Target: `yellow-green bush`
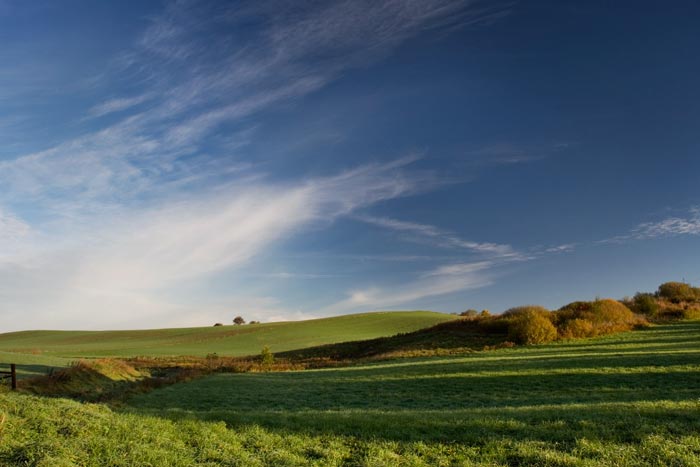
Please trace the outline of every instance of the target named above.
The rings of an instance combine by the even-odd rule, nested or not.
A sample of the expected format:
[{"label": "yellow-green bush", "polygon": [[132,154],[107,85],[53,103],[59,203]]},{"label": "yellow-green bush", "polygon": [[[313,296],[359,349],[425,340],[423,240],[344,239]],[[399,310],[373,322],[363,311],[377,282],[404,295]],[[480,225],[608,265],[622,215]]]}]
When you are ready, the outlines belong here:
[{"label": "yellow-green bush", "polygon": [[520,344],[540,344],[550,342],[557,338],[557,330],[549,318],[549,312],[544,309],[536,309],[542,307],[531,307],[535,309],[520,310],[509,319],[508,332],[509,339]]},{"label": "yellow-green bush", "polygon": [[693,287],[688,284],[681,282],[667,282],[660,285],[657,292],[657,295],[674,303],[687,302],[691,302],[700,299],[700,288]]},{"label": "yellow-green bush", "polygon": [[520,306],[513,307],[507,310],[500,315],[503,318],[513,318],[519,315],[526,313],[532,313],[541,314],[545,316],[549,316],[550,312],[548,309],[539,305],[526,305]]},{"label": "yellow-green bush", "polygon": [[[601,299],[588,302],[581,301],[571,303],[563,307],[554,314],[554,320],[562,336],[566,336],[567,333],[584,332],[586,337],[630,330],[637,325],[647,323],[645,319],[635,315],[630,309],[623,304],[613,299]],[[588,330],[589,326],[582,323],[570,324],[576,320],[589,322],[592,329]],[[584,336],[571,336],[575,338]]]},{"label": "yellow-green bush", "polygon": [[635,312],[649,316],[653,316],[657,314],[659,310],[659,305],[658,300],[653,294],[647,293],[637,293],[631,302],[631,307]]},{"label": "yellow-green bush", "polygon": [[547,317],[550,313],[546,308],[536,305],[526,305],[511,308],[499,315],[491,316],[482,312],[482,316],[477,321],[479,330],[485,334],[509,336],[510,340],[511,329],[513,321],[517,319],[523,319],[522,315],[530,313],[540,314]]},{"label": "yellow-green bush", "polygon": [[657,321],[671,321],[687,319],[700,319],[700,304],[696,303],[674,303],[663,299],[659,299],[659,308],[655,314],[650,317]]},{"label": "yellow-green bush", "polygon": [[595,335],[595,327],[590,321],[583,319],[572,319],[564,322],[559,328],[559,333],[561,337],[566,339],[591,337]]}]

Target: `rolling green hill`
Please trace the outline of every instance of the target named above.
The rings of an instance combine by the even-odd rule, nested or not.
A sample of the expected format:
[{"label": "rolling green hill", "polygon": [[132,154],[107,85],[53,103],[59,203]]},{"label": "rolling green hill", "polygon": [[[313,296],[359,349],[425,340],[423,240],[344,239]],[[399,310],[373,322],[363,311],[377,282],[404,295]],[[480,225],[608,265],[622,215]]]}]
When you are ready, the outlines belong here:
[{"label": "rolling green hill", "polygon": [[73,358],[77,357],[136,356],[168,356],[183,355],[204,356],[211,353],[229,356],[241,356],[258,354],[263,346],[268,345],[273,352],[278,352],[340,342],[369,339],[413,331],[457,318],[447,314],[424,311],[380,312],[359,314],[311,320],[236,326],[122,331],[28,331],[0,334],[0,361],[14,357],[3,352],[8,352],[32,355],[34,360],[45,356]]}]

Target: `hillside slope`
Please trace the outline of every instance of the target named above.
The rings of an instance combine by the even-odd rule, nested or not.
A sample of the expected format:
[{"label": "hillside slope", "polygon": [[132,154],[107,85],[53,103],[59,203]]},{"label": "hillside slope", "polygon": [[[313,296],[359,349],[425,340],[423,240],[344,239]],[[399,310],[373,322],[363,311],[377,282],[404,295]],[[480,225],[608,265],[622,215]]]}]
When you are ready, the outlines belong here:
[{"label": "hillside slope", "polygon": [[424,311],[408,311],[404,312],[375,312],[311,320],[235,326],[124,331],[28,331],[0,334],[0,351],[65,357],[148,356],[189,355],[202,356],[212,353],[231,356],[240,356],[256,354],[267,344],[273,352],[278,352],[347,341],[370,339],[418,330],[457,318],[447,314]]},{"label": "hillside slope", "polygon": [[479,329],[479,322],[472,320],[457,319],[439,323],[433,326],[395,335],[362,340],[340,342],[296,349],[279,353],[277,356],[294,360],[317,359],[328,359],[337,361],[362,359],[379,357],[384,358],[403,356],[414,356],[456,353],[463,353],[473,350],[481,350],[489,346],[496,346],[503,343],[508,336],[504,333],[486,333]]}]

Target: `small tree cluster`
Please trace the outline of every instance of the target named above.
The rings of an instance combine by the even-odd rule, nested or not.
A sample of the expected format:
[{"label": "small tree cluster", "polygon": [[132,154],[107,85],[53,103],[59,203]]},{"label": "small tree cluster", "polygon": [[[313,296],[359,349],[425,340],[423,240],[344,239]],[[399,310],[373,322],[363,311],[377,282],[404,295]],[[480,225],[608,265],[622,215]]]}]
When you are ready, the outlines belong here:
[{"label": "small tree cluster", "polygon": [[520,344],[536,344],[548,342],[561,338],[584,338],[626,331],[642,326],[648,326],[647,318],[662,321],[680,319],[700,319],[700,288],[683,282],[667,282],[660,285],[655,293],[638,293],[632,298],[626,298],[621,301],[610,299],[599,299],[573,302],[557,310],[552,312],[541,306],[529,305],[511,308],[500,315],[491,316],[487,309],[479,313],[474,308],[461,312],[460,316],[465,317],[471,329],[484,334],[503,337]]},{"label": "small tree cluster", "polygon": [[690,284],[683,282],[667,282],[660,285],[655,293],[637,293],[633,298],[626,301],[625,304],[635,312],[645,316],[655,321],[663,321],[683,319],[696,319],[700,318],[700,288],[691,286]]},{"label": "small tree cluster", "polygon": [[475,309],[469,309],[458,314],[460,316],[468,319],[475,320],[486,317],[491,316],[490,311],[485,309],[479,312]]},{"label": "small tree cluster", "polygon": [[634,314],[630,309],[620,302],[610,299],[598,299],[590,302],[581,301],[571,303],[554,312],[550,311],[543,307],[535,305],[520,306],[509,309],[501,315],[491,318],[480,320],[479,326],[482,331],[492,334],[507,334],[509,340],[521,344],[540,344],[550,342],[560,338],[584,338],[630,330],[636,326],[646,323],[644,319]]},{"label": "small tree cluster", "polygon": [[236,316],[233,320],[233,323],[236,325],[240,325],[245,324],[245,322],[244,318],[240,316]]}]

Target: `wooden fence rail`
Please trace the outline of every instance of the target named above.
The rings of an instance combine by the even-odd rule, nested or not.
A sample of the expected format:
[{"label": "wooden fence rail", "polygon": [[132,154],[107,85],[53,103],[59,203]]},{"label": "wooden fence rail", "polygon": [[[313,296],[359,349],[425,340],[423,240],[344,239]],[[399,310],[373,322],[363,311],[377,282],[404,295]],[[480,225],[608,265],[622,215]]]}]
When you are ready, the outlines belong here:
[{"label": "wooden fence rail", "polygon": [[11,380],[11,384],[12,390],[16,390],[17,386],[16,369],[16,365],[14,364],[10,364],[10,371],[0,371],[0,380],[10,378]]}]

